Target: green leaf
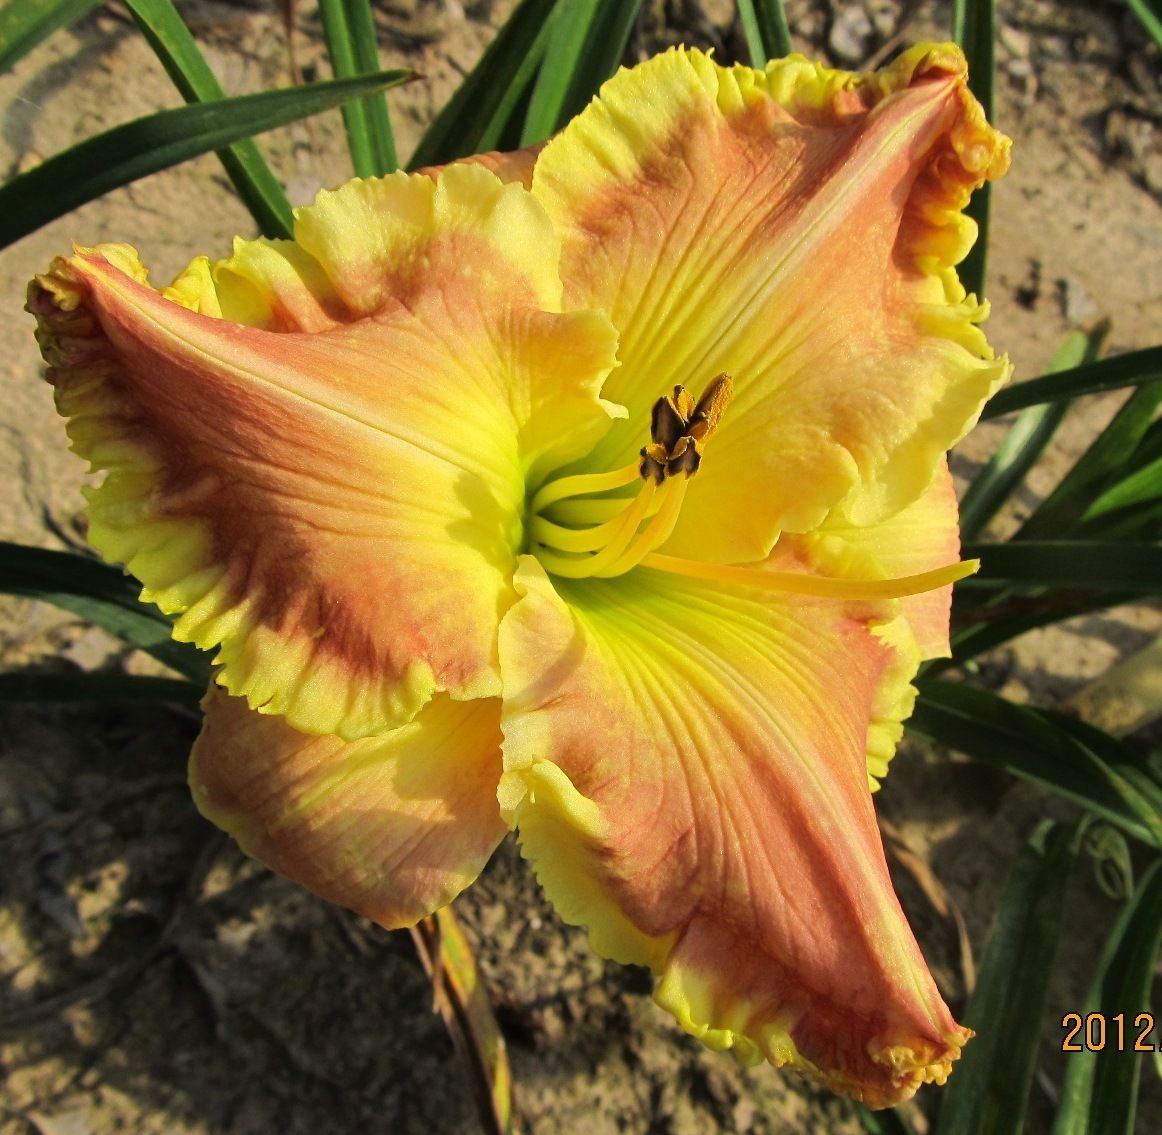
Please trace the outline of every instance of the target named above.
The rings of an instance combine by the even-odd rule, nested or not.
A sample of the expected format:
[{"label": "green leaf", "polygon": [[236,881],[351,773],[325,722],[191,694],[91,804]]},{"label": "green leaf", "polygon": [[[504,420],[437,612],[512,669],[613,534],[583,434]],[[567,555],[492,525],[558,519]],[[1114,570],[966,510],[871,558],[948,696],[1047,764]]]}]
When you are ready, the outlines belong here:
[{"label": "green leaf", "polygon": [[936,1135],[1020,1135],[1034,1073],[1048,998],[1049,980],[1065,922],[1065,899],[1077,847],[1077,831],[1044,820],[1012,866],[994,920],[974,990],[963,1015],[963,1023],[974,1030],[977,1036],[967,1045],[942,1096]]},{"label": "green leaf", "polygon": [[533,86],[521,138],[521,145],[526,146],[546,139],[556,131],[586,44],[602,6],[602,0],[574,0],[572,4],[557,5],[550,24],[550,33],[545,56]]},{"label": "green leaf", "polygon": [[738,9],[752,67],[762,69],[770,59],[782,58],[793,52],[789,29],[782,0],[739,0]]},{"label": "green leaf", "polygon": [[499,1028],[469,941],[449,905],[418,922],[410,931],[421,962],[433,986],[435,1008],[443,1018],[454,1045],[467,1065],[478,1108],[482,1130],[491,1135],[519,1135],[512,1104],[512,1075],[504,1037]]},{"label": "green leaf", "polygon": [[[377,32],[368,0],[319,0],[326,43],[336,79],[348,78],[375,73],[380,69]],[[381,92],[366,98],[345,103],[342,110],[355,175],[364,178],[382,175],[394,171],[398,164],[386,100]]]},{"label": "green leaf", "polygon": [[1162,50],[1162,0],[1128,0],[1129,6],[1157,45]]},{"label": "green leaf", "polygon": [[1162,544],[1153,542],[1057,540],[1049,541],[1015,540],[1001,543],[978,543],[965,545],[964,558],[980,558],[981,566],[977,575],[959,585],[966,590],[999,582],[1029,586],[1127,590],[1144,594],[1162,594]]},{"label": "green leaf", "polygon": [[[1023,411],[1009,429],[990,461],[973,480],[962,498],[960,512],[962,537],[967,540],[974,538],[1001,508],[1035,463],[1053,436],[1072,404],[1068,400],[1045,405],[1030,407]],[[1056,352],[1049,366],[1049,373],[1060,372],[1096,358],[1109,329],[1109,321],[1103,321],[1089,332],[1073,331]]]},{"label": "green leaf", "polygon": [[138,600],[139,585],[121,571],[84,556],[0,542],[0,592],[32,598],[51,603],[104,629],[133,647],[143,650],[205,688],[210,676],[210,656],[189,644],[172,640],[172,623],[156,608]]},{"label": "green leaf", "polygon": [[[400,166],[386,96],[381,93],[363,100],[371,145],[374,167],[379,176],[393,172]],[[378,36],[370,0],[346,0],[348,23],[354,38],[355,60],[359,73],[364,75],[376,73],[381,69],[378,46]]]},{"label": "green leaf", "polygon": [[1099,496],[1086,511],[1084,520],[1089,521],[1109,513],[1127,508],[1133,505],[1155,500],[1162,496],[1162,456],[1144,467],[1134,471]]},{"label": "green leaf", "polygon": [[1148,763],[1110,735],[1066,716],[1015,704],[992,693],[965,684],[924,677],[918,684],[920,691],[913,717],[907,723],[909,730],[932,741],[965,754],[979,762],[1046,786],[1110,820],[1138,839],[1162,848],[1162,787]]},{"label": "green leaf", "polygon": [[1125,474],[1127,463],[1132,464],[1139,446],[1151,430],[1158,407],[1162,404],[1162,380],[1141,386],[1125,402],[1108,425],[1049,495],[1034,511],[1019,531],[1018,538],[1022,540],[1067,534],[1074,530],[1092,502]]},{"label": "green leaf", "polygon": [[905,1122],[900,1113],[893,1109],[886,1109],[878,1111],[872,1111],[863,1104],[858,1102],[854,1104],[855,1113],[867,1135],[914,1135],[911,1127]]},{"label": "green leaf", "polygon": [[514,112],[529,88],[547,48],[556,0],[522,0],[495,38],[476,67],[464,81],[426,132],[409,163],[409,169],[442,164],[498,146]]},{"label": "green leaf", "polygon": [[552,20],[547,51],[534,85],[521,137],[522,147],[542,141],[556,132],[581,110],[617,68],[624,54],[641,0],[570,0],[558,4]]},{"label": "green leaf", "polygon": [[404,82],[410,73],[393,71],[356,79],[331,81],[172,109],[141,118],[84,141],[16,178],[0,190],[0,248],[5,246],[84,203],[134,180],[244,138],[334,107],[351,98]]},{"label": "green leaf", "polygon": [[[225,94],[171,0],[124,0],[133,18],[187,104],[210,102],[225,99]],[[229,178],[263,235],[273,238],[290,238],[293,234],[293,218],[290,204],[281,185],[252,141],[244,140],[217,152]]]},{"label": "green leaf", "polygon": [[181,679],[99,672],[75,673],[0,673],[0,702],[108,702],[119,701],[175,703],[197,708],[205,692],[205,686]]},{"label": "green leaf", "polygon": [[[1122,592],[1067,592],[1058,590],[1046,595],[1006,596],[1000,603],[973,609],[970,621],[961,622],[952,636],[953,658],[938,659],[926,664],[925,673],[934,675],[957,665],[1029,631],[1082,615],[1120,605],[1136,598],[1135,594]],[[958,602],[957,617],[963,619],[962,604]]]},{"label": "green leaf", "polygon": [[1132,386],[1142,386],[1162,378],[1162,346],[1156,346],[1104,359],[1057,374],[1047,374],[1036,379],[1010,386],[997,393],[986,406],[981,416],[984,421],[1029,406]]},{"label": "green leaf", "polygon": [[0,9],[0,73],[9,70],[21,58],[55,31],[83,17],[96,7],[100,0],[11,0]]},{"label": "green leaf", "polygon": [[[1137,1013],[1150,1010],[1150,990],[1162,937],[1162,860],[1156,859],[1144,874],[1134,894],[1120,914],[1106,942],[1097,973],[1083,1009],[1083,1021],[1089,1013],[1100,1013],[1106,1029],[1106,1043],[1100,1051],[1083,1051],[1070,1056],[1052,1135],[1134,1135],[1141,1054],[1129,1051],[1139,1031],[1132,1026]],[[1124,1014],[1124,1045],[1116,1044],[1116,1015]],[[1151,1041],[1156,1048],[1160,1040],[1156,1032]]]},{"label": "green leaf", "polygon": [[[963,48],[968,63],[970,88],[982,106],[990,123],[993,118],[995,73],[995,0],[954,0],[953,39]],[[958,268],[960,276],[967,291],[983,297],[985,290],[991,193],[987,182],[973,194],[965,213],[978,225],[978,236],[972,248]]]}]

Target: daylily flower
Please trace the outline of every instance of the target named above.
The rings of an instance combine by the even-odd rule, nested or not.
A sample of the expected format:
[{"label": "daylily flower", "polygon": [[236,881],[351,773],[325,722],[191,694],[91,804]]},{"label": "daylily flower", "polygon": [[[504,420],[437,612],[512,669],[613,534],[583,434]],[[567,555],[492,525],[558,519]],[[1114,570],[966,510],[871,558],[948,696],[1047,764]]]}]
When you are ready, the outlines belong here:
[{"label": "daylily flower", "polygon": [[448,902],[477,875],[509,827],[565,920],[586,926],[599,952],[655,971],[657,1001],[706,1044],[789,1067],[878,1107],[908,1098],[922,1081],[943,1081],[967,1036],[941,1000],[890,885],[870,795],[900,738],[920,660],[947,652],[950,583],[961,576],[955,500],[943,457],[1008,373],[978,329],[986,308],[962,289],[954,269],[976,235],[962,211],[972,190],[1007,167],[1009,142],[985,123],[956,47],[924,45],[869,76],[833,71],[794,56],[756,72],[678,49],[622,73],[544,150],[347,184],[298,212],[295,241],[239,241],[226,261],[195,260],[171,287],[155,292],[129,246],[82,248],[33,283],[29,299],[74,448],[107,476],[89,496],[90,540],[144,583],[143,597],[177,617],[175,636],[216,652],[218,671],[190,768],[198,807],[272,868],[390,928],[408,925]]}]

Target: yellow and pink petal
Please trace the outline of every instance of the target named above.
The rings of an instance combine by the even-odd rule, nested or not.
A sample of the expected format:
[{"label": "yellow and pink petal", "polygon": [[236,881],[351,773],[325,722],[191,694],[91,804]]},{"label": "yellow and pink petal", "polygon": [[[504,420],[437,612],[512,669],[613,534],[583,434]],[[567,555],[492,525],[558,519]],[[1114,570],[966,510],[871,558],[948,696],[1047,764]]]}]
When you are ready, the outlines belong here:
[{"label": "yellow and pink petal", "polygon": [[[956,562],[961,554],[958,505],[952,478],[946,461],[941,462],[932,483],[914,503],[874,523],[859,525],[850,520],[851,514],[860,510],[858,497],[846,508],[836,509],[818,529],[801,536],[784,535],[777,548],[796,549],[814,564],[817,570],[828,575],[870,580],[919,575]],[[949,638],[952,584],[900,598],[901,611],[915,637],[922,659],[946,657],[951,653]]]},{"label": "yellow and pink petal", "polygon": [[[924,1081],[943,1081],[968,1034],[954,1022],[932,980],[891,887],[871,800],[868,771],[884,739],[909,712],[917,654],[908,634],[896,646],[897,602],[857,603],[787,596],[675,578],[642,568],[612,581],[551,582],[533,560],[524,560],[516,581],[522,595],[501,626],[505,767],[499,801],[548,893],[566,920],[587,926],[596,949],[620,961],[649,965],[661,979],[655,997],[687,1030],[717,1048],[731,1047],[745,1060],[769,1059],[878,1107],[906,1100]],[[811,570],[786,552],[774,559],[779,570]]]},{"label": "yellow and pink petal", "polygon": [[405,723],[438,690],[466,699],[499,693],[495,630],[510,601],[528,480],[587,451],[617,411],[598,395],[615,357],[616,335],[606,316],[589,310],[562,314],[556,239],[542,209],[519,184],[505,185],[483,167],[445,169],[438,182],[413,174],[350,184],[297,213],[297,242],[241,243],[222,265],[197,260],[164,296],[151,289],[135,252],[121,245],[79,251],[32,284],[29,302],[73,447],[106,477],[90,495],[90,539],[105,558],[124,564],[146,586],[142,596],[178,617],[176,635],[217,651],[221,684],[262,712],[281,714],[299,731],[354,739]]},{"label": "yellow and pink petal", "polygon": [[1009,141],[989,127],[966,85],[964,58],[956,47],[926,45],[907,52],[883,72],[864,76],[831,70],[796,57],[770,63],[765,72],[720,66],[698,51],[674,50],[611,78],[596,101],[547,145],[535,164],[532,187],[562,238],[566,304],[607,309],[620,332],[620,367],[607,382],[606,395],[629,407],[628,420],[612,428],[584,463],[588,470],[620,467],[636,453],[651,404],[678,383],[697,393],[719,372],[733,376],[735,396],[688,498],[667,552],[718,562],[755,562],[767,555],[781,531],[810,532],[838,505],[859,503],[858,524],[881,520],[913,502],[931,481],[942,454],[973,424],[985,400],[1009,375],[1008,362],[994,357],[978,325],[986,309],[963,291],[954,268],[973,242],[976,226],[961,213],[973,189],[1007,168]]},{"label": "yellow and pink petal", "polygon": [[495,799],[501,769],[498,699],[458,702],[439,694],[408,724],[381,736],[349,742],[335,736],[310,736],[297,732],[281,719],[255,713],[244,701],[212,688],[204,703],[205,721],[190,758],[190,780],[196,804],[206,817],[229,833],[247,853],[323,898],[349,908],[390,929],[410,925],[448,903],[475,879],[506,831]]}]

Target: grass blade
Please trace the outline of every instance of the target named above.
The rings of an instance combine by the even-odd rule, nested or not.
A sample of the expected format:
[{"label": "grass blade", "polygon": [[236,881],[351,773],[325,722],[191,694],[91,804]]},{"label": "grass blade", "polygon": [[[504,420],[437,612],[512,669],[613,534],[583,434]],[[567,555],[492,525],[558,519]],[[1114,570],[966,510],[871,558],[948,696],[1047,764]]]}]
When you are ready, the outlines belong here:
[{"label": "grass blade", "polygon": [[[1026,408],[1012,425],[991,459],[975,478],[962,499],[960,510],[962,536],[966,541],[974,538],[997,513],[1039,458],[1072,404],[1068,399],[1054,403]],[[1103,321],[1091,330],[1072,332],[1055,354],[1049,366],[1049,373],[1056,373],[1093,360],[1098,354],[1109,329],[1109,321]]]},{"label": "grass blade", "polygon": [[[1083,1050],[1070,1057],[1052,1135],[1134,1135],[1141,1055],[1130,1050],[1139,1031],[1132,1026],[1135,1015],[1150,1008],[1149,998],[1154,969],[1162,939],[1162,859],[1150,865],[1107,939],[1096,977],[1085,1004],[1083,1018],[1090,1013],[1101,1013],[1107,1029],[1113,1029],[1116,1014],[1124,1014],[1126,1045],[1118,1045],[1110,1037],[1101,1051]],[[1149,1041],[1156,1049],[1160,1040],[1156,1033]]]},{"label": "grass blade", "polygon": [[[189,104],[222,100],[225,94],[171,0],[124,0],[133,18],[185,101]],[[281,185],[252,141],[244,140],[217,152],[227,174],[262,234],[272,238],[288,238],[293,235],[293,218],[290,204]]]},{"label": "grass blade", "polygon": [[1086,614],[1120,605],[1136,598],[1135,594],[1120,592],[1072,592],[1057,591],[1045,596],[1010,596],[999,606],[974,609],[971,620],[958,626],[952,637],[953,658],[938,659],[926,664],[925,673],[935,675],[1032,630]]},{"label": "grass blade", "polygon": [[0,9],[0,73],[9,70],[21,58],[54,32],[83,17],[96,7],[100,0],[11,0]]},{"label": "grass blade", "polygon": [[1162,458],[1156,458],[1153,462],[1129,474],[1100,495],[1087,510],[1083,519],[1087,522],[1112,512],[1123,510],[1131,506],[1155,500],[1162,495]]},{"label": "grass blade", "polygon": [[411,931],[418,954],[433,988],[435,1008],[441,1015],[457,1049],[471,1071],[482,1125],[488,1135],[518,1135],[511,1100],[511,1073],[504,1039],[496,1022],[469,943],[450,907],[445,907],[419,922]]},{"label": "grass blade", "polygon": [[[325,40],[336,79],[346,79],[377,72],[379,68],[377,33],[368,0],[319,0]],[[383,94],[345,102],[342,111],[355,176],[366,178],[389,173],[397,167],[394,142]]]},{"label": "grass blade", "polygon": [[1132,836],[1162,848],[1162,788],[1146,763],[1120,742],[1101,731],[1062,715],[1015,704],[994,694],[962,683],[924,678],[919,684],[920,693],[914,714],[907,724],[909,730],[934,742],[963,753],[977,761],[1043,785],[1109,819]]},{"label": "grass blade", "polygon": [[521,101],[544,57],[551,29],[550,19],[557,0],[522,0],[495,38],[476,67],[463,82],[424,135],[409,163],[409,169],[441,164],[499,146],[511,116]]},{"label": "grass blade", "polygon": [[1038,828],[1011,868],[981,963],[978,980],[962,1021],[978,1035],[965,1049],[952,1078],[944,1090],[935,1135],[1020,1135],[1034,1073],[1046,1008],[1050,975],[1064,924],[1065,898],[1077,847],[1077,830],[1045,821]]},{"label": "grass blade", "polygon": [[334,107],[351,98],[404,82],[410,73],[393,71],[355,79],[329,81],[167,110],[141,118],[91,138],[50,159],[0,188],[0,247],[4,247],[80,205],[139,178],[239,140]]},{"label": "grass blade", "polygon": [[0,542],[0,592],[49,602],[99,626],[130,645],[146,652],[204,688],[210,677],[209,656],[186,643],[174,642],[171,623],[159,610],[138,600],[139,585],[118,569],[76,554]]},{"label": "grass blade", "polygon": [[557,5],[552,21],[547,51],[533,89],[521,137],[521,145],[526,146],[545,140],[557,131],[587,104],[605,80],[613,74],[622,60],[641,0],[571,0]]},{"label": "grass blade", "polygon": [[[325,40],[334,75],[338,79],[349,78],[357,74],[351,30],[348,25],[346,7],[343,0],[319,0],[319,8],[323,26]],[[367,125],[365,104],[360,100],[352,100],[341,108],[354,174],[364,179],[374,175],[374,160],[372,154],[369,130]]]},{"label": "grass blade", "polygon": [[[993,119],[995,74],[995,0],[954,0],[953,39],[963,48],[968,63],[970,88],[982,106],[989,121]],[[973,196],[965,211],[978,225],[977,240],[959,268],[960,277],[967,291],[982,297],[985,293],[991,193],[987,181]]]},{"label": "grass blade", "polygon": [[99,672],[93,673],[0,673],[0,702],[166,702],[197,708],[205,692],[205,686],[182,679]]},{"label": "grass blade", "polygon": [[546,139],[556,130],[584,49],[602,5],[602,0],[575,0],[570,4],[557,4],[551,21],[549,39],[544,60],[534,83],[521,137],[521,146],[529,145]]},{"label": "grass blade", "polygon": [[1001,390],[987,404],[982,415],[983,421],[1029,406],[1132,386],[1142,386],[1162,378],[1162,346],[1156,346],[1097,361],[1056,374],[1051,373]]},{"label": "grass blade", "polygon": [[[374,168],[378,176],[394,172],[399,164],[386,96],[381,93],[364,99],[363,103]],[[380,70],[378,38],[370,0],[345,0],[349,27],[352,35],[356,67],[361,75],[373,74]]]},{"label": "grass blade", "polygon": [[1093,501],[1117,480],[1121,471],[1150,431],[1157,409],[1162,403],[1162,380],[1139,387],[1126,401],[1106,428],[1019,530],[1018,538],[1024,540],[1065,534],[1074,529]]},{"label": "grass blade", "polygon": [[1144,594],[1162,594],[1162,543],[1147,542],[1058,540],[1048,541],[1016,540],[1000,543],[980,543],[965,545],[964,558],[980,558],[981,568],[977,575],[959,585],[967,591],[997,582],[1045,587],[1124,590]]},{"label": "grass blade", "polygon": [[1137,17],[1159,48],[1162,49],[1162,2],[1158,0],[1128,0],[1128,5]]},{"label": "grass blade", "polygon": [[914,1135],[912,1130],[895,1109],[887,1109],[873,1112],[863,1104],[857,1102],[854,1106],[856,1115],[867,1135]]},{"label": "grass blade", "polygon": [[791,54],[793,50],[789,29],[782,0],[738,0],[738,8],[752,66],[761,70],[770,59],[781,58]]}]

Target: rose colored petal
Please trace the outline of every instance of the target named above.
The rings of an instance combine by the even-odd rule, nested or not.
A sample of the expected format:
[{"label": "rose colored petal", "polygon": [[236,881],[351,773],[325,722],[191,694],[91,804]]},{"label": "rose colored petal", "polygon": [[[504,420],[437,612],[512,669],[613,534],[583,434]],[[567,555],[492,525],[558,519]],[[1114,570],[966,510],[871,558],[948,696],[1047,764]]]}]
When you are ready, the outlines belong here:
[{"label": "rose colored petal", "polygon": [[513,597],[510,578],[521,541],[527,481],[587,451],[615,412],[597,393],[614,360],[615,334],[606,317],[596,312],[561,313],[554,233],[531,195],[478,167],[461,166],[432,179],[405,175],[351,184],[297,213],[297,242],[242,242],[220,266],[197,260],[163,297],[148,287],[137,254],[121,245],[80,252],[32,284],[29,301],[75,450],[108,475],[90,498],[90,540],[107,559],[125,564],[145,585],[144,596],[179,618],[176,635],[219,651],[220,683],[261,711],[285,715],[297,730],[355,739],[404,723],[438,689],[466,698],[499,693],[495,640],[498,620]]},{"label": "rose colored petal", "polygon": [[978,326],[986,308],[964,294],[953,266],[971,246],[976,226],[961,213],[973,188],[1005,171],[1009,141],[990,128],[966,86],[964,56],[952,45],[911,49],[883,72],[855,76],[793,58],[772,62],[765,72],[721,67],[698,51],[672,50],[608,81],[597,100],[545,147],[534,168],[533,190],[562,236],[566,304],[607,309],[620,333],[619,366],[604,391],[630,410],[586,460],[587,468],[616,468],[638,452],[653,401],[680,383],[696,395],[721,371],[733,376],[735,393],[691,488],[667,553],[719,562],[754,562],[766,556],[781,530],[810,531],[842,502],[859,500],[861,525],[891,515],[915,500],[930,482],[942,453],[974,423],[984,400],[1009,375],[1008,361],[994,357]]},{"label": "rose colored petal", "polygon": [[205,816],[232,835],[247,853],[326,899],[352,909],[390,929],[410,925],[449,902],[475,879],[506,831],[494,797],[501,768],[498,700],[486,699],[463,703],[438,694],[409,724],[378,737],[347,742],[338,737],[299,734],[280,719],[256,713],[244,701],[212,688],[204,703],[205,722],[190,758],[190,780],[196,803]]},{"label": "rose colored petal", "polygon": [[[877,1107],[907,1099],[924,1080],[942,1082],[966,1037],[942,1002],[892,890],[869,793],[868,756],[909,711],[917,652],[892,646],[895,603],[872,605],[786,598],[670,577],[643,568],[615,580],[554,584],[527,558],[516,578],[522,595],[501,626],[506,771],[500,789],[501,810],[519,830],[523,848],[564,919],[587,926],[596,949],[618,960],[648,965],[662,977],[655,996],[689,1031],[714,1047],[734,1047],[742,1058],[784,1064]],[[810,570],[786,553],[773,564],[781,570]]]}]

